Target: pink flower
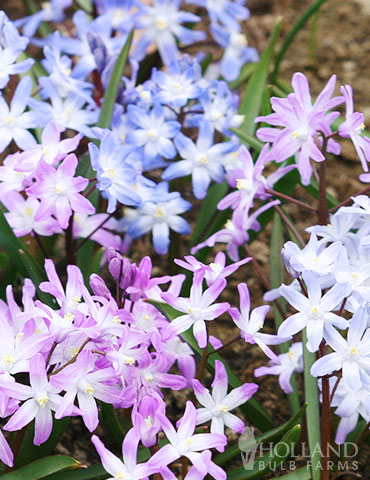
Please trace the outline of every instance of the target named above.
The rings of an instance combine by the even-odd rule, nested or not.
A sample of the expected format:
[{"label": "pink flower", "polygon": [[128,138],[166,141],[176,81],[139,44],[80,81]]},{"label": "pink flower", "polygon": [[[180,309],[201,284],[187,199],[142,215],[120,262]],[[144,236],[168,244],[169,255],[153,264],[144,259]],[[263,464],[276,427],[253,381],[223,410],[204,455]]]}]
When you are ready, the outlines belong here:
[{"label": "pink flower", "polygon": [[44,220],[51,215],[55,215],[61,227],[65,230],[68,226],[69,220],[73,212],[91,214],[95,213],[95,209],[89,201],[79,193],[85,189],[89,181],[81,176],[74,178],[78,162],[77,157],[73,154],[68,155],[57,169],[46,163],[42,158],[35,172],[36,182],[26,190],[27,194],[36,197],[42,201],[35,215],[35,220],[40,221]]}]

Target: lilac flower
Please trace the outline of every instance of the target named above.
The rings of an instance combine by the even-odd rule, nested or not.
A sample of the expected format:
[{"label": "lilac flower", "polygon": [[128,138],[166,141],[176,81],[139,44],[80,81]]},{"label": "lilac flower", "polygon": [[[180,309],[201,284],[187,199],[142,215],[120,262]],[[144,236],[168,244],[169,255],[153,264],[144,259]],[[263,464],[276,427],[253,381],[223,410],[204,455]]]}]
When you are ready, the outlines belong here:
[{"label": "lilac flower", "polygon": [[171,139],[174,138],[179,131],[181,126],[177,121],[166,121],[164,108],[159,104],[155,104],[151,111],[147,112],[142,108],[130,104],[127,109],[128,114],[128,118],[138,129],[132,130],[127,136],[127,142],[138,147],[144,147],[144,153],[148,158],[152,158],[158,155],[161,155],[166,158],[173,158],[176,154],[176,150]]},{"label": "lilac flower", "polygon": [[139,434],[143,445],[148,448],[156,444],[157,440],[157,434],[162,428],[159,416],[165,414],[166,405],[164,401],[156,397],[143,396],[139,404],[136,404],[132,412],[132,421],[134,427]]},{"label": "lilac flower", "polygon": [[182,234],[190,234],[190,227],[187,221],[178,215],[183,213],[191,208],[191,204],[181,198],[177,192],[173,192],[168,195],[168,200],[164,201],[156,202],[149,201],[144,203],[137,211],[137,218],[132,221],[129,226],[127,232],[132,238],[137,238],[150,231],[152,231],[153,244],[156,252],[160,254],[167,254],[170,242],[169,235],[170,229]]},{"label": "lilac flower", "polygon": [[115,229],[117,225],[117,221],[114,217],[110,218],[108,214],[101,213],[89,216],[81,214],[74,214],[73,221],[73,238],[90,238],[104,247],[112,247],[119,250],[121,243],[121,238],[110,231]]},{"label": "lilac flower", "polygon": [[59,405],[55,415],[57,419],[70,415],[74,408],[74,401],[77,395],[78,402],[85,425],[91,432],[95,430],[98,424],[98,409],[95,398],[107,403],[113,403],[117,401],[119,397],[119,390],[114,386],[106,383],[113,378],[113,372],[111,368],[104,368],[95,370],[95,362],[93,354],[89,350],[84,350],[79,354],[75,363],[67,366],[57,374],[52,376],[50,382],[56,388],[65,390],[66,392]]},{"label": "lilac flower", "polygon": [[149,467],[149,462],[137,464],[137,451],[140,439],[138,432],[133,427],[125,436],[122,445],[122,452],[123,462],[107,449],[101,441],[96,435],[91,436],[91,440],[95,447],[101,459],[102,464],[105,470],[116,479],[139,480],[147,478],[152,473],[156,471]]},{"label": "lilac flower", "polygon": [[137,183],[140,172],[125,161],[125,158],[131,150],[130,147],[118,145],[113,134],[108,131],[103,135],[99,148],[93,143],[89,143],[89,150],[91,158],[91,165],[97,172],[98,188],[108,200],[108,205],[107,212],[110,213],[114,212],[118,201],[125,205],[140,205],[141,199],[139,195],[135,192],[133,187]]},{"label": "lilac flower", "polygon": [[44,267],[48,280],[41,283],[39,288],[42,291],[54,296],[60,308],[60,313],[64,316],[69,313],[76,314],[77,311],[84,307],[80,304],[82,296],[82,292],[84,287],[84,280],[80,269],[74,265],[67,265],[67,280],[65,288],[64,288],[56,270],[53,260],[45,258]]},{"label": "lilac flower", "polygon": [[358,308],[354,314],[350,322],[346,340],[333,328],[327,330],[325,340],[335,352],[327,354],[316,361],[311,368],[311,374],[316,377],[330,374],[334,371],[342,369],[343,381],[348,389],[352,391],[358,391],[363,387],[362,378],[370,373],[370,358],[369,339],[370,331],[368,328],[368,314],[365,308]]},{"label": "lilac flower", "polygon": [[348,289],[345,284],[335,284],[323,297],[322,294],[318,274],[311,271],[304,271],[302,276],[306,286],[308,297],[285,285],[280,286],[280,293],[298,312],[287,318],[281,325],[278,331],[278,335],[286,337],[295,334],[306,327],[308,340],[307,347],[309,351],[313,352],[317,351],[323,338],[326,338],[327,325],[334,325],[341,329],[346,329],[348,325],[347,320],[332,312],[332,310],[339,307],[343,300],[347,295]]},{"label": "lilac flower", "polygon": [[18,171],[19,162],[21,157],[21,152],[17,152],[14,154],[7,155],[3,162],[0,166],[0,198],[3,198],[8,193],[14,191],[19,192],[23,190],[25,181],[29,176],[29,173],[25,173]]},{"label": "lilac flower", "polygon": [[118,375],[123,375],[128,372],[125,371],[129,366],[134,365],[136,361],[140,359],[147,349],[149,335],[145,333],[132,330],[127,326],[123,326],[119,341],[117,348],[113,346],[106,354],[106,358],[111,362],[114,369]]},{"label": "lilac flower", "polygon": [[149,466],[155,467],[159,465],[167,466],[175,460],[183,456],[187,457],[201,474],[207,473],[207,467],[202,456],[199,452],[211,448],[223,449],[227,442],[226,436],[214,433],[194,434],[197,416],[196,409],[192,403],[188,400],[184,415],[180,421],[180,424],[177,432],[165,415],[161,415],[161,421],[163,429],[170,443],[162,448],[152,456],[148,463]]},{"label": "lilac flower", "polygon": [[187,137],[180,132],[175,138],[175,145],[182,159],[169,165],[162,175],[162,178],[167,181],[192,174],[193,193],[197,199],[202,199],[206,196],[208,188],[212,179],[219,183],[224,179],[224,170],[221,164],[223,155],[230,152],[234,147],[233,142],[226,142],[214,144],[214,137],[212,128],[208,122],[202,122],[200,126],[198,138],[195,144]]},{"label": "lilac flower", "polygon": [[257,368],[254,372],[255,376],[258,377],[268,374],[279,376],[279,384],[283,391],[288,394],[292,393],[293,391],[290,381],[293,372],[302,373],[303,371],[303,346],[302,342],[297,342],[292,344],[288,352],[278,355],[278,359],[271,359],[269,362],[270,367],[265,367],[265,366]]},{"label": "lilac flower", "polygon": [[74,177],[78,161],[74,154],[69,154],[57,169],[50,165],[41,159],[35,174],[37,182],[27,189],[27,194],[36,197],[42,201],[35,215],[35,220],[40,221],[44,220],[49,216],[53,214],[55,215],[61,228],[66,229],[70,218],[73,212],[91,214],[95,213],[95,209],[91,203],[79,193],[85,189],[89,181],[81,176]]},{"label": "lilac flower", "polygon": [[10,103],[10,108],[1,95],[0,98],[0,152],[3,152],[13,139],[19,148],[24,150],[33,147],[37,142],[28,129],[40,126],[36,115],[33,111],[25,112],[26,106],[29,101],[32,87],[31,77],[25,76],[20,81],[16,89],[13,97]]},{"label": "lilac flower", "polygon": [[21,74],[30,69],[34,63],[34,59],[28,58],[23,60],[17,61],[23,51],[24,51],[28,44],[28,39],[19,35],[19,33],[12,22],[9,20],[4,11],[0,11],[0,16],[0,89],[3,89],[9,81],[11,75]]},{"label": "lilac flower", "polygon": [[61,131],[61,127],[53,122],[49,122],[45,127],[41,135],[41,143],[21,153],[18,165],[18,171],[27,172],[33,172],[41,158],[47,163],[54,166],[68,154],[76,149],[81,139],[81,135],[76,135],[73,137],[60,140]]},{"label": "lilac flower", "polygon": [[186,379],[179,375],[167,373],[169,369],[169,363],[164,355],[152,353],[145,351],[139,360],[139,364],[136,373],[136,384],[137,388],[143,387],[144,391],[153,392],[153,390],[159,392],[159,388],[170,388],[173,390],[180,390],[186,387],[187,382]]},{"label": "lilac flower", "polygon": [[180,372],[183,377],[187,380],[187,387],[191,387],[191,381],[194,379],[196,371],[196,363],[194,357],[194,353],[187,343],[182,341],[179,337],[174,337],[162,343],[163,350],[161,351],[171,365],[176,361]]},{"label": "lilac flower", "polygon": [[46,237],[58,233],[62,233],[58,223],[54,218],[50,217],[45,218],[43,221],[35,221],[35,215],[41,203],[35,198],[29,198],[25,199],[20,193],[13,191],[5,195],[1,198],[2,202],[8,210],[8,212],[4,214],[9,224],[12,228],[16,236],[21,237],[35,232]]},{"label": "lilac flower", "polygon": [[[39,445],[43,443],[49,438],[53,424],[51,411],[56,411],[61,401],[62,397],[58,394],[62,388],[56,388],[49,383],[45,368],[45,360],[41,354],[37,354],[32,360],[30,364],[30,386],[21,384],[16,382],[5,381],[0,378],[0,383],[2,390],[8,394],[9,396],[18,400],[25,401],[7,422],[3,429],[10,431],[20,430],[35,418],[35,425],[34,444]],[[72,408],[71,413],[74,413]]]},{"label": "lilac flower", "polygon": [[0,460],[9,467],[13,467],[14,463],[14,456],[12,451],[10,447],[1,430],[0,431]]},{"label": "lilac flower", "polygon": [[253,383],[246,383],[227,394],[228,384],[228,376],[224,364],[217,359],[215,362],[215,376],[212,385],[212,394],[197,380],[193,380],[193,386],[195,395],[202,408],[197,409],[197,424],[199,425],[211,420],[211,433],[224,434],[225,425],[240,434],[242,433],[245,427],[244,422],[236,416],[229,412],[248,401],[258,389],[257,385]]},{"label": "lilac flower", "polygon": [[[7,374],[6,379],[10,380],[10,376],[20,372],[25,372],[29,371],[30,366],[33,362],[33,357],[41,350],[49,347],[53,339],[48,333],[35,334],[36,328],[36,324],[34,319],[24,322],[23,326],[18,331],[10,326],[4,314],[0,320],[0,324],[3,340],[0,346],[0,372]],[[8,290],[7,294],[12,310],[14,309],[13,304],[14,300],[10,295]]]},{"label": "lilac flower", "polygon": [[248,288],[245,283],[238,284],[238,290],[240,298],[240,311],[235,308],[231,308],[229,312],[234,322],[241,331],[241,337],[248,343],[252,344],[256,343],[269,358],[276,360],[276,356],[272,350],[266,345],[275,345],[290,340],[291,337],[284,337],[258,332],[263,326],[266,316],[270,309],[270,306],[266,305],[256,307],[250,314],[250,297]]},{"label": "lilac flower", "polygon": [[335,88],[336,78],[333,74],[313,105],[311,99],[308,82],[305,76],[300,73],[295,73],[292,78],[292,84],[294,92],[285,99],[272,98],[271,103],[274,113],[266,116],[257,117],[255,122],[266,121],[272,125],[285,127],[282,130],[268,127],[259,129],[256,134],[261,141],[273,142],[270,158],[280,162],[297,153],[297,163],[303,185],[309,185],[312,173],[311,159],[317,162],[325,161],[325,157],[315,142],[318,131],[330,130],[329,126],[334,121],[332,113],[326,118],[327,111],[343,102],[343,97],[337,97],[331,98]]},{"label": "lilac flower", "polygon": [[[247,231],[249,229],[256,231],[260,231],[260,225],[257,219],[259,215],[271,207],[280,203],[277,199],[276,201],[269,202],[258,209],[246,219],[242,219],[235,216],[231,219],[228,220],[223,228],[211,236],[205,241],[197,245],[191,249],[191,253],[194,254],[199,250],[205,246],[212,247],[218,242],[227,244],[227,252],[233,262],[239,261],[239,255],[238,248],[249,241],[249,235]],[[243,224],[243,220],[246,222]]]},{"label": "lilac flower", "polygon": [[213,262],[208,265],[206,265],[201,262],[194,257],[189,255],[184,257],[185,261],[178,259],[174,259],[175,263],[183,268],[184,268],[193,272],[200,270],[205,271],[205,279],[208,286],[210,286],[219,278],[224,278],[230,275],[236,271],[240,266],[245,264],[251,260],[251,257],[248,257],[239,261],[226,266],[226,255],[222,252],[218,252]]},{"label": "lilac flower", "polygon": [[231,207],[235,212],[236,215],[240,215],[247,216],[250,208],[252,207],[255,197],[265,199],[267,195],[265,192],[266,188],[265,184],[265,180],[262,176],[266,159],[264,154],[260,155],[255,163],[251,155],[244,145],[239,148],[239,154],[242,166],[231,171],[228,176],[228,184],[237,190],[225,196],[218,204],[217,209],[224,210]]},{"label": "lilac flower", "polygon": [[141,61],[144,57],[148,47],[152,42],[156,43],[163,62],[168,65],[173,61],[180,58],[180,53],[176,44],[176,38],[183,44],[187,45],[205,39],[205,32],[191,30],[182,26],[181,23],[193,23],[201,21],[199,17],[189,12],[179,11],[181,0],[154,0],[154,4],[150,6],[138,4],[140,9],[136,24],[138,29],[145,29],[139,40],[134,51],[134,58]]},{"label": "lilac flower", "polygon": [[364,120],[365,118],[363,114],[359,112],[353,112],[353,91],[351,86],[346,85],[339,88],[345,99],[346,109],[346,120],[338,127],[338,134],[344,138],[348,138],[350,137],[355,147],[357,153],[361,161],[362,167],[366,173],[369,169],[366,161],[370,161],[370,138],[361,135],[361,133],[365,127]]},{"label": "lilac flower", "polygon": [[162,293],[162,299],[168,303],[177,310],[186,314],[178,317],[168,325],[164,333],[164,338],[169,338],[176,334],[182,333],[193,326],[193,332],[200,348],[205,348],[207,344],[207,336],[206,321],[213,320],[221,315],[229,309],[230,305],[225,302],[212,305],[224,289],[226,285],[226,280],[221,278],[216,281],[204,293],[202,285],[205,273],[201,271],[195,271],[189,298],[177,297],[169,293]]}]

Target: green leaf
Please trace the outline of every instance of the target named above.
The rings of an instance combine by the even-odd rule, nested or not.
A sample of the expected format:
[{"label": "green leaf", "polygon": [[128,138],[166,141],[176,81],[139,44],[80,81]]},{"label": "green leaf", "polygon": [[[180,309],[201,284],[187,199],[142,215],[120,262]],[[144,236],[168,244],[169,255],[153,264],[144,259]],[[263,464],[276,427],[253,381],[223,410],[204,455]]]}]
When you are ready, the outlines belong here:
[{"label": "green leaf", "polygon": [[[275,440],[276,438],[280,438],[285,432],[297,424],[304,413],[308,404],[303,404],[302,406],[293,417],[283,424],[260,435],[255,438],[255,442],[258,444],[262,442],[266,442]],[[222,453],[213,458],[214,462],[219,465],[222,465],[229,461],[237,455],[240,454],[240,449],[238,445],[233,446],[228,448]]]},{"label": "green leaf", "polygon": [[261,477],[272,470],[274,470],[286,460],[290,458],[294,445],[298,442],[301,431],[301,425],[296,425],[284,435],[280,442],[277,443],[270,452],[257,459],[248,469],[241,467],[228,472],[227,480],[250,480],[257,479]]},{"label": "green leaf", "polygon": [[0,244],[3,248],[14,266],[22,276],[31,278],[37,288],[37,295],[43,302],[53,307],[53,304],[50,296],[38,289],[39,285],[45,278],[44,273],[37,264],[33,258],[28,252],[23,242],[16,237],[12,229],[9,225],[4,215],[2,206],[0,206]]},{"label": "green leaf", "polygon": [[229,86],[231,90],[237,89],[243,85],[250,77],[254,72],[256,68],[256,63],[249,62],[242,67],[241,72],[239,76],[235,81],[229,82]]},{"label": "green leaf", "polygon": [[281,18],[279,18],[276,23],[268,44],[265,50],[256,66],[256,68],[248,83],[242,100],[239,109],[239,114],[246,116],[240,128],[239,129],[251,135],[255,130],[255,119],[260,112],[262,101],[262,97],[266,86],[270,65],[274,51],[275,46],[279,36],[281,28]]},{"label": "green leaf", "polygon": [[304,383],[305,399],[308,405],[306,413],[308,438],[309,447],[311,455],[311,468],[312,480],[320,480],[320,449],[316,447],[320,446],[320,420],[319,395],[317,383],[317,379],[311,375],[310,371],[313,364],[316,360],[316,356],[315,353],[309,352],[306,347],[307,339],[306,329],[303,330],[302,336],[304,355]]},{"label": "green leaf", "polygon": [[[284,276],[285,270],[281,255],[281,251],[284,244],[284,239],[282,227],[282,222],[279,214],[275,211],[273,218],[273,224],[270,247],[270,282],[272,288],[278,288],[284,281]],[[300,409],[300,403],[296,381],[296,374],[293,373],[291,380],[293,391],[288,397],[291,413],[294,414]],[[283,320],[279,311],[273,303],[273,308],[276,331],[277,331]],[[285,342],[279,345],[280,353],[288,353],[290,345],[289,342]],[[284,310],[286,306],[283,300],[279,299],[280,304]]]},{"label": "green leaf", "polygon": [[[271,429],[274,425],[271,419],[255,399],[251,398],[249,401],[240,407],[248,419],[259,429],[264,432]],[[213,375],[215,370],[214,365],[216,360],[222,361],[226,367],[229,379],[229,384],[231,388],[237,388],[242,384],[240,381],[229,368],[226,364],[225,361],[219,354],[215,353],[208,357],[207,368]],[[154,305],[171,321],[183,313],[176,310],[166,303],[150,301]],[[202,349],[200,349],[195,339],[191,330],[182,333],[181,336],[198,355],[202,355]],[[212,351],[212,346],[209,350]]]},{"label": "green leaf", "polygon": [[122,49],[115,65],[109,81],[108,86],[105,92],[102,106],[97,126],[104,128],[109,128],[110,126],[114,105],[117,95],[118,90],[125,67],[127,63],[129,52],[133,38],[134,30],[132,29],[129,34],[125,44]]},{"label": "green leaf", "polygon": [[257,139],[255,136],[236,128],[230,128],[230,130],[238,136],[242,143],[246,145],[248,147],[252,147],[255,151],[259,152],[262,148],[264,144],[264,143]]},{"label": "green leaf", "polygon": [[15,461],[15,468],[18,468],[28,464],[35,460],[46,456],[50,454],[60,440],[69,425],[70,421],[70,417],[66,417],[59,420],[54,419],[52,432],[48,440],[39,446],[34,445],[33,441],[34,435],[34,422],[27,429]]},{"label": "green leaf", "polygon": [[275,61],[274,70],[272,76],[273,82],[277,79],[279,72],[280,65],[288,49],[296,36],[302,29],[313,14],[324,4],[326,0],[316,0],[307,8],[301,16],[295,23],[291,29],[286,36],[278,53]]},{"label": "green leaf", "polygon": [[201,207],[199,213],[197,217],[197,222],[193,232],[190,244],[191,247],[202,241],[204,237],[204,233],[211,227],[211,224],[214,214],[218,212],[216,209],[218,203],[227,193],[229,188],[226,182],[219,184],[214,184],[209,188],[208,193],[206,197],[202,202]]},{"label": "green leaf", "polygon": [[56,473],[45,478],[45,480],[106,480],[107,476],[107,472],[106,472],[101,464],[97,465],[94,465],[87,468],[82,468],[78,470],[68,472],[68,478],[65,473]]},{"label": "green leaf", "polygon": [[306,467],[305,467],[298,469],[288,474],[278,477],[278,480],[311,480],[311,474],[310,470]]},{"label": "green leaf", "polygon": [[62,455],[55,455],[42,458],[31,463],[23,467],[13,471],[0,475],[0,480],[38,480],[43,479],[56,472],[73,470],[81,467],[81,463],[71,457]]}]

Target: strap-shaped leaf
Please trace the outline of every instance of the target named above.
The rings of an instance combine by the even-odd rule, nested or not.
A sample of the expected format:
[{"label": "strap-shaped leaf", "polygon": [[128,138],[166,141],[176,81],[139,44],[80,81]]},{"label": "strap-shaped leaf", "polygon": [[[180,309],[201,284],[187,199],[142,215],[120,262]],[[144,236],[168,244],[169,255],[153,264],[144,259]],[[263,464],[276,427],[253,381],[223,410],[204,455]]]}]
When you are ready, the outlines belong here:
[{"label": "strap-shaped leaf", "polygon": [[281,18],[279,18],[276,23],[268,44],[257,65],[255,70],[248,83],[242,100],[239,109],[239,114],[244,115],[244,121],[239,129],[245,132],[251,134],[255,131],[255,119],[260,112],[262,101],[262,97],[266,86],[267,80],[269,74],[270,66],[275,46],[279,36],[281,28]]},{"label": "strap-shaped leaf", "polygon": [[311,457],[311,468],[312,480],[320,480],[320,463],[321,457],[319,448],[317,448],[320,443],[320,419],[319,396],[317,382],[317,378],[313,377],[310,372],[312,366],[316,359],[316,354],[308,351],[306,347],[307,339],[306,329],[302,333],[304,357],[304,383],[305,399],[308,404],[306,414],[307,424],[308,440]]},{"label": "strap-shaped leaf", "polygon": [[114,105],[117,95],[118,90],[125,67],[127,63],[129,52],[133,37],[134,31],[132,28],[117,60],[112,73],[106,90],[104,96],[102,107],[97,125],[102,128],[109,128],[110,126]]},{"label": "strap-shaped leaf", "polygon": [[68,471],[68,474],[63,473],[57,473],[49,476],[44,480],[106,480],[108,475],[101,464],[90,466],[89,467],[73,471]]},{"label": "strap-shaped leaf", "polygon": [[[66,471],[77,469],[82,467],[81,463],[71,457],[62,455],[55,455],[42,458],[31,463],[23,467],[13,471],[0,475],[0,480],[39,480],[44,479],[57,472],[68,472]],[[63,478],[69,478],[69,476],[65,477]]]}]

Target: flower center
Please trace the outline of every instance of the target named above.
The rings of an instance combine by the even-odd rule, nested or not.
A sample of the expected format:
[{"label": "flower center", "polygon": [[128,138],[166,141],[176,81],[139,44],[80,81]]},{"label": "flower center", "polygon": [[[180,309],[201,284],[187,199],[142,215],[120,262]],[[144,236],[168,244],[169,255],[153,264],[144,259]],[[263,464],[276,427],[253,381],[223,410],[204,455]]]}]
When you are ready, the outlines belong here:
[{"label": "flower center", "polygon": [[45,407],[49,400],[49,399],[46,395],[42,397],[39,397],[37,400],[40,406],[43,408]]},{"label": "flower center", "polygon": [[167,20],[162,16],[157,16],[155,20],[155,25],[157,29],[158,30],[162,31],[166,29],[168,25]]}]

